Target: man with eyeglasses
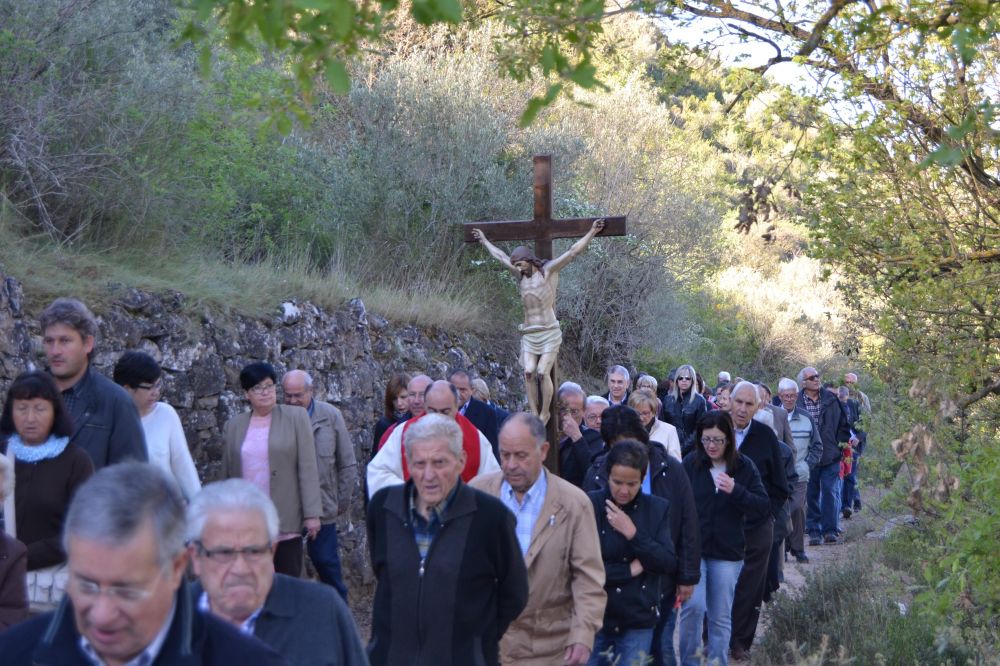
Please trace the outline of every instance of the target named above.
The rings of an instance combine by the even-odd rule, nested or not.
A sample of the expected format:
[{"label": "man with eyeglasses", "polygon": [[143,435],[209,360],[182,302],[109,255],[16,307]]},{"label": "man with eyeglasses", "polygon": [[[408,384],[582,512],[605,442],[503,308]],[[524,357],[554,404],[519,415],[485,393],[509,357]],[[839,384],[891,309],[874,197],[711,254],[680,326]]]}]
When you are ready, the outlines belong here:
[{"label": "man with eyeglasses", "polygon": [[807,488],[807,506],[806,529],[809,535],[809,545],[816,546],[822,543],[833,544],[838,542],[838,522],[841,505],[841,495],[840,463],[842,456],[842,449],[851,439],[851,432],[846,414],[836,394],[822,387],[820,374],[814,367],[805,367],[798,374],[798,381],[802,389],[798,397],[797,405],[808,413],[817,427],[822,445],[822,453],[817,464],[810,468],[809,484]]},{"label": "man with eyeglasses", "polygon": [[0,660],[6,666],[150,666],[174,664],[214,666],[248,665],[273,666],[287,663],[271,649],[211,615],[198,612],[184,579],[188,558],[185,539],[184,501],[172,480],[159,468],[143,463],[124,463],[100,470],[78,489],[66,517],[63,540],[68,557],[69,578],[66,599],[56,611],[37,616],[0,634]]},{"label": "man with eyeglasses", "polygon": [[319,666],[350,666],[367,664],[368,660],[350,612],[342,598],[331,587],[275,573],[272,553],[278,533],[278,517],[273,502],[254,485],[241,479],[230,479],[206,485],[188,508],[187,534],[194,571],[200,580],[192,589],[194,601],[200,609],[232,624],[245,634],[255,636],[292,663]]},{"label": "man with eyeglasses", "polygon": [[560,412],[560,424],[563,435],[558,447],[560,476],[577,487],[582,487],[584,477],[594,456],[604,450],[604,444],[599,431],[588,427],[584,422],[586,397],[584,391],[576,384],[563,384],[557,395]]}]

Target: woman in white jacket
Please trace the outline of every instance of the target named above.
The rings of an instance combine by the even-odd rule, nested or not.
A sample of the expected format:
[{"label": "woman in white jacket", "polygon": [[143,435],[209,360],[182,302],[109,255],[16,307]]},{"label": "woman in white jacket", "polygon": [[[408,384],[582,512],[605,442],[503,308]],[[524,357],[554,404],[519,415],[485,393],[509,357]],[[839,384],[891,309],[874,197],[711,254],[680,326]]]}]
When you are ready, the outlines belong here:
[{"label": "woman in white jacket", "polygon": [[660,444],[666,451],[670,455],[679,461],[681,460],[681,448],[677,429],[672,425],[660,420],[656,417],[660,409],[660,401],[652,390],[644,388],[631,392],[627,404],[638,413],[649,434],[650,441]]}]

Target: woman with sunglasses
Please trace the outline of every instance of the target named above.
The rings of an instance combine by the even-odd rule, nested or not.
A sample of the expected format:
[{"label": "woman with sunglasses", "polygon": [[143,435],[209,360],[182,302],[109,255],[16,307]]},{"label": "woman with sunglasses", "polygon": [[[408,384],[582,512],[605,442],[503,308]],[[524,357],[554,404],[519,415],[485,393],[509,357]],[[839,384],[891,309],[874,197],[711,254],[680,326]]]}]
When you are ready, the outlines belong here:
[{"label": "woman with sunglasses", "polygon": [[276,403],[277,376],[273,367],[265,362],[255,362],[244,367],[238,378],[252,409],[232,417],[224,427],[223,478],[242,478],[251,482],[271,498],[277,508],[279,519],[278,543],[274,556],[275,571],[295,577],[300,577],[303,560],[303,532],[312,540],[319,531],[322,503],[313,431],[308,411],[301,407]]},{"label": "woman with sunglasses", "polygon": [[[760,518],[770,512],[770,503],[759,474],[753,462],[739,453],[736,447],[735,432],[729,413],[714,411],[703,415],[695,431],[699,446],[684,459],[683,465],[691,483],[698,515],[701,541],[701,577],[691,597],[682,607],[680,615],[680,641],[681,663],[686,666],[704,663],[697,653],[701,649],[708,663],[727,664],[732,625],[731,617],[735,588],[743,563],[745,546],[744,523],[746,519]],[[708,623],[708,643],[703,650],[702,636],[706,612]]]},{"label": "woman with sunglasses", "polygon": [[664,400],[661,410],[661,420],[672,425],[677,429],[682,449],[682,454],[686,455],[695,448],[695,434],[696,426],[701,416],[707,412],[708,408],[704,398],[699,392],[696,385],[698,375],[692,365],[681,365],[676,372],[673,386],[670,392]]}]

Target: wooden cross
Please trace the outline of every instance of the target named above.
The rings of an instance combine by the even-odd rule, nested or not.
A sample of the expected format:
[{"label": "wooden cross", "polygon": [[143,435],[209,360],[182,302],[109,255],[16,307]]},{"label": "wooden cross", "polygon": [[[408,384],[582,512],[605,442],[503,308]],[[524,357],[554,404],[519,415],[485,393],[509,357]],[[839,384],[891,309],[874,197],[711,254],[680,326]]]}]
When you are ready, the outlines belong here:
[{"label": "wooden cross", "polygon": [[[552,219],[552,177],[551,156],[534,156],[534,215],[532,220],[464,222],[464,242],[475,243],[472,233],[473,228],[480,228],[491,242],[506,241],[534,241],[536,256],[544,261],[553,259],[552,240],[558,238],[579,238],[585,235],[598,217],[586,218]],[[626,216],[615,217],[604,217],[605,227],[599,236],[626,236]]]},{"label": "wooden cross", "polygon": [[[472,234],[473,229],[479,228],[491,242],[506,241],[534,241],[536,256],[544,261],[553,259],[552,240],[558,238],[579,238],[585,236],[597,219],[605,219],[605,227],[599,236],[626,236],[626,216],[559,219],[552,219],[552,178],[551,155],[533,157],[534,184],[534,214],[532,220],[512,221],[485,221],[464,223],[464,242],[477,243]],[[553,394],[549,412],[550,418],[547,425],[547,436],[550,446],[545,465],[554,473],[558,473],[558,443],[560,438],[559,409],[557,397]],[[558,389],[557,364],[553,364],[551,372],[553,386]]]}]

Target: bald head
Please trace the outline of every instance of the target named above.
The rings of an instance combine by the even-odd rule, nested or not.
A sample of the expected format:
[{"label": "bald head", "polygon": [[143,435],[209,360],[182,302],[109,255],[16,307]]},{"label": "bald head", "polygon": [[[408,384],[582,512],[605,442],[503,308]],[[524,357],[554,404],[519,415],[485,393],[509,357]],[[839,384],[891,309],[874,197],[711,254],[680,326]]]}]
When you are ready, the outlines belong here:
[{"label": "bald head", "polygon": [[428,376],[424,374],[418,374],[411,379],[407,386],[407,405],[412,417],[416,417],[423,416],[426,411],[424,400],[424,395],[427,387],[431,385],[433,380]]},{"label": "bald head", "polygon": [[430,384],[425,393],[424,399],[424,403],[427,413],[439,414],[454,419],[458,412],[459,400],[459,395],[457,390],[449,381],[439,380]]},{"label": "bald head", "polygon": [[308,408],[313,399],[312,378],[306,371],[296,369],[288,372],[283,376],[282,381],[283,400],[286,404],[299,407]]}]

